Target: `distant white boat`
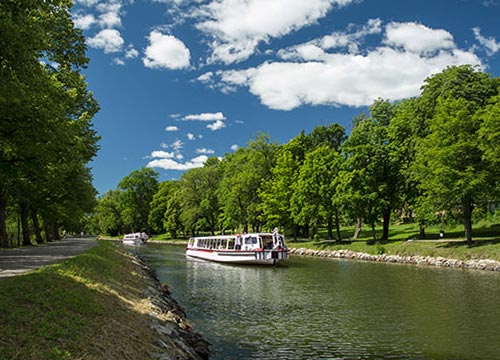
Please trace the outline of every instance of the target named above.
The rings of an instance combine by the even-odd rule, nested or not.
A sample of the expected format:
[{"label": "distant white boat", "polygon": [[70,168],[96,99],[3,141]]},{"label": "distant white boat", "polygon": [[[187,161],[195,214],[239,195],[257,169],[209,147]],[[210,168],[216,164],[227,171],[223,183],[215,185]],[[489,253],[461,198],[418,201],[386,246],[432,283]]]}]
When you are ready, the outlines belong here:
[{"label": "distant white boat", "polygon": [[148,239],[148,235],[146,233],[142,232],[136,232],[138,233],[134,233],[126,234],[122,240],[123,244],[126,245],[141,245],[146,243]]},{"label": "distant white boat", "polygon": [[284,236],[276,231],[272,233],[255,233],[201,237],[194,237],[189,240],[186,250],[186,255],[192,257],[213,261],[225,263],[244,264],[269,264],[273,265],[280,261],[288,259],[288,250],[286,246]]}]

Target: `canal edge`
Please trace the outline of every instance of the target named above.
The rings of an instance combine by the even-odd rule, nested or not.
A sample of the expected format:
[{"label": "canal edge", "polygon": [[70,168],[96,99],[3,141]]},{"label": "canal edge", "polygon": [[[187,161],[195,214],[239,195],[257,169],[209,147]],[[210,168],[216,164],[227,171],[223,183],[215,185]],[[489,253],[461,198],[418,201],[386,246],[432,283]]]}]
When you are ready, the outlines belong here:
[{"label": "canal edge", "polygon": [[379,255],[375,255],[349,250],[316,250],[304,248],[289,248],[290,254],[304,256],[311,256],[327,258],[342,259],[364,261],[402,264],[418,266],[441,267],[488,271],[495,271],[500,272],[500,262],[489,259],[476,259],[464,261],[455,259],[449,259],[441,257],[436,257],[416,255],[411,256],[389,255],[385,254]]},{"label": "canal edge", "polygon": [[205,360],[210,358],[209,342],[203,336],[194,330],[191,323],[187,320],[185,311],[172,296],[167,285],[160,282],[154,270],[138,255],[129,253],[132,257],[132,261],[139,269],[146,283],[144,287],[144,298],[148,299],[151,305],[151,327],[156,334],[156,345],[160,350],[153,355],[153,359],[182,359]]}]

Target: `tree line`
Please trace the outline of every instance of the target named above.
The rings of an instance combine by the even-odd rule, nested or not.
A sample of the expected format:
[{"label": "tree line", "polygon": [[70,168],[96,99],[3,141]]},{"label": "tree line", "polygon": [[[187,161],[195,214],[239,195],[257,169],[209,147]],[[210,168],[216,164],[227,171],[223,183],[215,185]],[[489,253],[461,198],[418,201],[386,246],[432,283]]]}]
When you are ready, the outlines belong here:
[{"label": "tree line", "polygon": [[0,247],[11,247],[17,240],[28,246],[33,240],[39,243],[59,238],[61,229],[80,231],[82,218],[94,209],[97,194],[92,184],[92,176],[87,164],[97,153],[99,137],[93,127],[91,120],[99,108],[81,72],[87,65],[85,38],[80,30],[75,28],[70,13],[72,2],[68,0],[1,0],[0,5]]},{"label": "tree line", "polygon": [[[492,77],[477,67],[465,65],[447,68],[425,80],[420,96],[395,103],[382,99],[375,100],[368,113],[354,117],[352,132],[347,136],[344,128],[338,124],[317,127],[309,134],[301,133],[282,146],[271,142],[269,136],[262,134],[243,147],[221,159],[211,158],[202,167],[187,171],[178,180],[158,183],[158,173],[148,168],[134,171],[122,180],[116,190],[109,191],[99,199],[93,223],[100,232],[114,235],[128,231],[146,230],[158,233],[168,232],[174,237],[205,232],[260,231],[278,226],[296,237],[314,238],[320,227],[327,228],[327,238],[341,240],[340,224],[357,224],[357,234],[363,223],[371,228],[374,242],[388,240],[391,221],[396,217],[400,220],[413,221],[419,224],[421,238],[425,238],[425,227],[439,220],[444,213],[462,221],[467,240],[472,241],[472,211],[495,209],[500,193],[500,79]],[[382,235],[378,240],[375,226],[382,223]]]}]

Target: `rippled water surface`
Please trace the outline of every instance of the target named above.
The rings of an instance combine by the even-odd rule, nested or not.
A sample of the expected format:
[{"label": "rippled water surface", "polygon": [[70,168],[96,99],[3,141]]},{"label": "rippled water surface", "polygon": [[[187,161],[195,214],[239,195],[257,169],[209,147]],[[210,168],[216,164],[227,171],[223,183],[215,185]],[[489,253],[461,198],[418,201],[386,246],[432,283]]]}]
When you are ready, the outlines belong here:
[{"label": "rippled water surface", "polygon": [[496,273],[442,269],[293,256],[285,266],[265,267],[224,265],[185,257],[183,247],[164,245],[149,245],[136,251],[156,270],[160,280],[168,284],[174,297],[186,309],[188,318],[211,344],[214,359],[500,359],[500,275]]}]

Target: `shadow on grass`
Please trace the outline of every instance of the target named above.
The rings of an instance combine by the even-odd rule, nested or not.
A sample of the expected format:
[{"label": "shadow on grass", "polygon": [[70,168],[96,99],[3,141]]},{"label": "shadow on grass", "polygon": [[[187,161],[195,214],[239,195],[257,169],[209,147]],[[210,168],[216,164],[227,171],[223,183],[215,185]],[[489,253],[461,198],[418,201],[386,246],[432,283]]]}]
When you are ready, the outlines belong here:
[{"label": "shadow on grass", "polygon": [[42,268],[34,272],[2,280],[0,286],[0,359],[36,359],[103,358],[111,359],[134,358],[149,358],[154,335],[150,328],[150,315],[143,310],[139,311],[135,304],[139,303],[142,290],[142,278],[135,273],[135,268],[129,260],[113,251],[114,244],[99,244],[88,252],[60,263]]},{"label": "shadow on grass", "polygon": [[470,248],[481,247],[491,245],[500,244],[500,238],[494,238],[496,239],[480,240],[473,240],[473,243],[471,244],[464,240],[462,241],[453,241],[440,244],[435,247],[442,248]]}]

